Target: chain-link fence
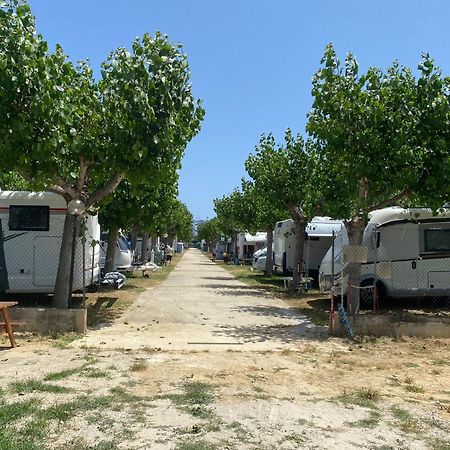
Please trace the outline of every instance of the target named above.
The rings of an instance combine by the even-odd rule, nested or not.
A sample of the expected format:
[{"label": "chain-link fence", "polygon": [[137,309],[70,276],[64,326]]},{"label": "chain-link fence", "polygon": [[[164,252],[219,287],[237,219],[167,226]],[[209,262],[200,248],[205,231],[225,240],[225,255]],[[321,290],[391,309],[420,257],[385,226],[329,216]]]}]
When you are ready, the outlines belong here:
[{"label": "chain-link fence", "polygon": [[104,250],[101,248],[100,241],[99,228],[97,222],[89,218],[81,221],[78,227],[77,233],[74,242],[74,246],[72,270],[72,291],[76,293],[83,294],[83,301],[87,292],[95,290],[98,286],[100,277],[101,254]]},{"label": "chain-link fence", "polygon": [[331,291],[336,303],[344,305],[347,314],[355,315],[375,311],[381,313],[444,315],[450,316],[450,221],[430,217],[419,221],[405,220],[394,220],[379,224],[369,224],[364,231],[360,245],[350,245],[347,232],[344,226],[336,235],[332,246],[322,262],[319,276],[321,290]]}]

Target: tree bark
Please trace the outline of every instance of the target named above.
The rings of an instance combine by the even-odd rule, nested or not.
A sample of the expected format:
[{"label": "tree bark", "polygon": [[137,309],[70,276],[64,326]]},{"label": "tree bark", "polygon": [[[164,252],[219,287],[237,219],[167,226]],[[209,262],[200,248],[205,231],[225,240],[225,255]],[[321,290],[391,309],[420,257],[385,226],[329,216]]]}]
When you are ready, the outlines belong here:
[{"label": "tree bark", "polygon": [[291,290],[296,290],[298,285],[300,281],[304,266],[304,254],[305,232],[307,224],[307,218],[300,206],[294,205],[289,208],[291,216],[294,221],[295,238],[294,259],[293,276],[293,280]]},{"label": "tree bark", "polygon": [[104,269],[105,273],[113,272],[115,269],[115,260],[117,245],[119,234],[119,229],[116,227],[110,227],[108,237],[108,244],[105,261],[105,265]]},{"label": "tree bark", "polygon": [[53,299],[53,306],[57,308],[68,308],[72,292],[72,288],[71,284],[72,274],[73,243],[76,238],[76,230],[77,218],[66,211],[60,254],[54,294]]},{"label": "tree bark", "polygon": [[271,228],[267,230],[267,245],[266,260],[265,275],[270,277],[273,273],[273,262],[272,258],[273,252],[273,229]]},{"label": "tree bark", "polygon": [[131,235],[131,250],[134,257],[137,245],[137,240],[139,232],[139,224],[135,224],[134,226],[133,224]]},{"label": "tree bark", "polygon": [[[351,220],[345,223],[350,246],[361,246],[363,242],[363,238],[364,230],[367,224],[367,206],[368,184],[366,178],[361,178],[359,181],[358,206],[358,214],[354,216]],[[347,288],[347,310],[348,314],[357,314],[359,310],[360,300],[360,289],[358,289],[361,283],[361,263],[351,261],[346,264],[344,275],[348,275],[348,286],[342,286],[343,290]]]},{"label": "tree bark", "polygon": [[141,263],[144,264],[147,262],[147,256],[148,258],[147,251],[147,247],[148,243],[149,235],[148,233],[143,233],[142,236],[141,255]]}]

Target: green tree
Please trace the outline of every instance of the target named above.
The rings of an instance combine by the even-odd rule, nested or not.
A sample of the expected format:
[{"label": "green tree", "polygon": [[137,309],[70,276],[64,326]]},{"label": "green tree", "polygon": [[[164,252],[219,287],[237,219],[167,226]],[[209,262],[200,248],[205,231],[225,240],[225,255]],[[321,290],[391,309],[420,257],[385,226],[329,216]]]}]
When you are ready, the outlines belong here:
[{"label": "green tree", "polygon": [[[322,66],[313,78],[313,106],[308,118],[307,130],[313,138],[317,155],[319,179],[318,183],[326,201],[326,209],[330,215],[347,218],[346,224],[350,245],[360,247],[370,211],[404,201],[424,198],[436,205],[436,197],[440,201],[448,195],[448,147],[449,126],[448,80],[443,80],[427,54],[419,67],[421,76],[417,81],[410,70],[395,63],[384,72],[372,67],[365,74],[360,74],[357,62],[352,54],[348,54],[343,67],[338,59],[333,47],[329,44],[321,61]],[[350,286],[360,286],[360,263],[352,262],[347,266]],[[354,312],[358,309],[359,293],[354,289],[350,306]]]},{"label": "green tree", "polygon": [[214,209],[222,232],[225,238],[231,237],[232,243],[232,253],[235,258],[237,255],[237,235],[238,233],[246,230],[246,225],[251,219],[252,212],[251,208],[252,206],[247,203],[241,190],[235,189],[231,194],[218,198],[214,199]]},{"label": "green tree", "polygon": [[207,244],[207,249],[210,253],[213,251],[217,242],[222,234],[220,224],[216,217],[206,221],[198,225],[197,232],[198,238],[200,241],[205,240]]},{"label": "green tree", "polygon": [[295,136],[288,129],[285,134],[285,140],[284,145],[277,145],[272,134],[262,136],[254,154],[250,155],[245,163],[245,167],[254,184],[256,192],[263,198],[270,209],[269,213],[274,214],[269,220],[273,220],[277,215],[277,211],[288,210],[294,222],[295,244],[294,259],[296,263],[293,273],[293,287],[297,286],[303,269],[303,256],[305,232],[308,221],[318,211],[321,201],[320,191],[315,186],[314,180],[316,169],[316,157],[313,147],[304,141],[301,136]]},{"label": "green tree", "polygon": [[289,212],[285,206],[279,202],[274,202],[272,198],[272,192],[265,190],[265,185],[261,182],[256,186],[254,182],[246,181],[242,181],[242,190],[245,201],[251,208],[251,213],[245,216],[247,219],[246,226],[246,230],[252,233],[263,230],[267,233],[266,247],[267,247],[265,275],[270,276],[273,272],[273,232],[277,222],[284,219]]},{"label": "green tree", "polygon": [[[0,5],[0,153],[3,169],[16,172],[29,180],[36,189],[48,189],[61,195],[69,202],[74,199],[81,199],[88,208],[110,195],[126,176],[133,185],[144,178],[162,179],[171,168],[180,166],[185,146],[199,130],[204,111],[192,96],[187,60],[179,45],[170,44],[167,37],[158,33],[153,37],[147,34],[134,41],[131,52],[123,48],[115,50],[102,65],[102,79],[97,83],[93,80],[92,71],[86,63],[81,63],[77,69],[67,59],[59,45],[51,54],[46,42],[36,31],[34,18],[27,4],[18,0],[10,0]],[[65,225],[54,299],[56,306],[67,307],[69,295],[70,264],[76,219],[67,214]]]}]

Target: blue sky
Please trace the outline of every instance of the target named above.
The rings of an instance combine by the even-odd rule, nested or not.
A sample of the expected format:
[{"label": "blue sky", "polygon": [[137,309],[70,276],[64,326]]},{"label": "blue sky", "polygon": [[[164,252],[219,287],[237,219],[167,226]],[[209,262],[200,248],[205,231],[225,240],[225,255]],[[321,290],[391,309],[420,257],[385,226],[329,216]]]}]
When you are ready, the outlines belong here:
[{"label": "blue sky", "polygon": [[182,43],[189,58],[194,96],[202,99],[206,113],[201,132],[188,146],[180,175],[180,196],[197,219],[214,216],[212,200],[232,191],[245,174],[244,161],[257,143],[261,133],[273,132],[280,140],[287,126],[297,132],[304,133],[307,113],[311,105],[311,77],[317,69],[325,47],[329,42],[333,43],[342,60],[349,50],[355,54],[363,70],[369,66],[387,67],[395,58],[402,64],[415,68],[422,52],[429,52],[446,74],[450,74],[449,44],[450,40],[450,2],[446,0],[309,0],[159,0],[29,0],[37,19],[38,29],[51,44],[60,43],[72,60],[88,58],[96,71],[109,52],[120,46],[129,46],[135,37],[158,30],[169,35],[170,40]]}]

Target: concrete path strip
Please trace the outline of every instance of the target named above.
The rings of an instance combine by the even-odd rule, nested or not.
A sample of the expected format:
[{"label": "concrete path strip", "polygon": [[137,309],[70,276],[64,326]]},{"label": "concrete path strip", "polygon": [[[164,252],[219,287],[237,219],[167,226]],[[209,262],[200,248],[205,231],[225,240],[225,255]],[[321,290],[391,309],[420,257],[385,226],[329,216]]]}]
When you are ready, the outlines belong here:
[{"label": "concrete path strip", "polygon": [[157,287],[146,290],[115,324],[89,332],[83,339],[75,341],[73,346],[83,346],[114,349],[138,349],[142,348],[185,351],[202,350],[274,350],[292,347],[298,340],[326,338],[326,328],[316,326],[281,300],[271,296],[261,290],[247,285],[237,280],[224,269],[212,262],[198,250],[190,249],[185,254],[175,269],[171,272],[166,280]]}]

